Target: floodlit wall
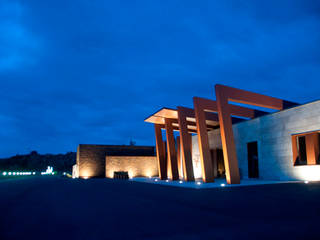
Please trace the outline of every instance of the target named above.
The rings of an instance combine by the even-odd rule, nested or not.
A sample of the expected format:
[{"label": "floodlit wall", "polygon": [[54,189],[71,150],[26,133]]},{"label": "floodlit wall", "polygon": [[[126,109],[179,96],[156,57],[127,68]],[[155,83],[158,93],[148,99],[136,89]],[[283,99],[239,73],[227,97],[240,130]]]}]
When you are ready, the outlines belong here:
[{"label": "floodlit wall", "polygon": [[97,145],[81,144],[78,146],[77,157],[77,163],[79,170],[79,178],[98,177],[105,177],[106,175],[105,168],[106,170],[106,156],[155,156],[154,147],[144,146],[132,146],[118,145],[120,146],[112,145]]},{"label": "floodlit wall", "polygon": [[[270,114],[254,119],[235,124],[233,125],[233,129],[237,151],[237,155],[240,171],[241,178],[248,178],[248,162],[247,143],[257,141],[258,143],[258,154],[259,178],[269,180],[320,180],[320,165],[293,166],[292,146],[291,135],[301,133],[320,130],[320,100],[307,104]],[[209,143],[211,149],[221,148],[220,130],[215,130],[209,133]],[[198,141],[197,136],[193,136],[193,163],[200,159],[198,147]]]},{"label": "floodlit wall", "polygon": [[113,178],[113,173],[117,171],[123,171],[128,172],[130,178],[135,177],[153,177],[158,176],[158,167],[157,158],[154,156],[106,156],[106,163],[105,165],[106,177],[111,178]]},{"label": "floodlit wall", "polygon": [[76,163],[74,166],[73,164],[72,171],[72,178],[78,178],[79,176],[79,171],[78,166]]}]

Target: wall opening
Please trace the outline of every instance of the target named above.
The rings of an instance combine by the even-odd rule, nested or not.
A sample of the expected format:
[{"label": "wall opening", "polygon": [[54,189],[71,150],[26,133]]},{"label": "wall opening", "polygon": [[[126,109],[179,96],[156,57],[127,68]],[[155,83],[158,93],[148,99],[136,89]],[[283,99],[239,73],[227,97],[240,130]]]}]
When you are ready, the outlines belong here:
[{"label": "wall opening", "polygon": [[309,165],[315,165],[320,164],[320,139],[319,132],[317,131],[315,132],[311,132],[294,135],[292,137],[292,142],[293,160],[294,166]]},{"label": "wall opening", "polygon": [[222,149],[216,148],[218,149],[212,149],[210,150],[212,162],[214,174],[215,179],[216,178],[225,178],[225,167],[224,162],[223,153]]},{"label": "wall opening", "polygon": [[259,176],[258,158],[258,146],[257,141],[253,141],[255,142],[251,142],[247,143],[248,159],[248,177],[251,178],[258,178]]}]

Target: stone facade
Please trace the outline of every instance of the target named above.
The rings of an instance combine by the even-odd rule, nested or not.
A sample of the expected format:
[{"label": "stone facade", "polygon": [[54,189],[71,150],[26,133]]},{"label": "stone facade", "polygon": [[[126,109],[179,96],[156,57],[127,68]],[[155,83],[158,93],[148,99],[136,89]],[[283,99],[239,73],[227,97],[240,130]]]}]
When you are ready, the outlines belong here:
[{"label": "stone facade", "polygon": [[77,162],[79,174],[79,178],[94,177],[105,177],[106,173],[105,171],[106,165],[105,160],[107,156],[155,156],[155,151],[154,147],[144,146],[136,146],[114,145],[101,145],[79,144],[77,151]]},{"label": "stone facade", "polygon": [[[258,154],[259,178],[267,180],[320,180],[320,165],[315,165],[293,166],[292,144],[291,137],[294,134],[316,131],[320,131],[320,101],[313,102],[270,114],[250,120],[238,123],[233,125],[233,130],[237,151],[237,155],[240,171],[242,178],[248,178],[248,162],[247,143],[257,141],[258,145]],[[209,143],[211,149],[221,149],[220,129],[209,132]],[[193,159],[194,165],[200,160],[198,146],[198,141],[197,136],[193,136]]]},{"label": "stone facade", "polygon": [[153,177],[158,176],[158,167],[157,158],[154,156],[106,156],[106,165],[105,167],[106,177],[111,178],[113,178],[113,173],[116,171],[121,171],[128,172],[130,178],[135,177]]}]

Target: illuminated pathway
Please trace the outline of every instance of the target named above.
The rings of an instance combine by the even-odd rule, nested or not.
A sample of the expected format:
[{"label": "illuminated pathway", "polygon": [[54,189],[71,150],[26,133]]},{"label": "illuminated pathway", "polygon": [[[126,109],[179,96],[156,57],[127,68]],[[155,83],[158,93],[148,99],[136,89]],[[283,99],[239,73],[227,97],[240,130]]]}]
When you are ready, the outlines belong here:
[{"label": "illuminated pathway", "polygon": [[[167,186],[181,187],[185,188],[204,189],[216,188],[227,187],[225,188],[235,187],[254,186],[261,185],[276,184],[295,183],[299,183],[299,181],[267,181],[256,179],[245,179],[241,181],[241,184],[236,184],[232,185],[228,184],[227,183],[225,179],[215,179],[215,182],[211,183],[202,183],[204,182],[200,180],[193,182],[188,182],[179,180],[175,181],[169,180],[161,180],[158,178],[134,178],[129,181],[132,181],[141,182],[155,184],[159,184]],[[309,181],[306,181],[302,183],[309,183]]]}]

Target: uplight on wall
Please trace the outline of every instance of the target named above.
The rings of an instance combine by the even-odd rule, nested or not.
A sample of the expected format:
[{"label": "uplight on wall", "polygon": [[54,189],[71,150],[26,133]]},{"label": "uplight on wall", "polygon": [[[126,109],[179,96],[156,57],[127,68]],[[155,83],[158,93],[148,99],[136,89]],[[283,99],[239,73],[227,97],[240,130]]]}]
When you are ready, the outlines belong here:
[{"label": "uplight on wall", "polygon": [[297,178],[303,181],[320,181],[320,165],[309,165],[304,166],[295,166],[294,169],[296,173]]}]

